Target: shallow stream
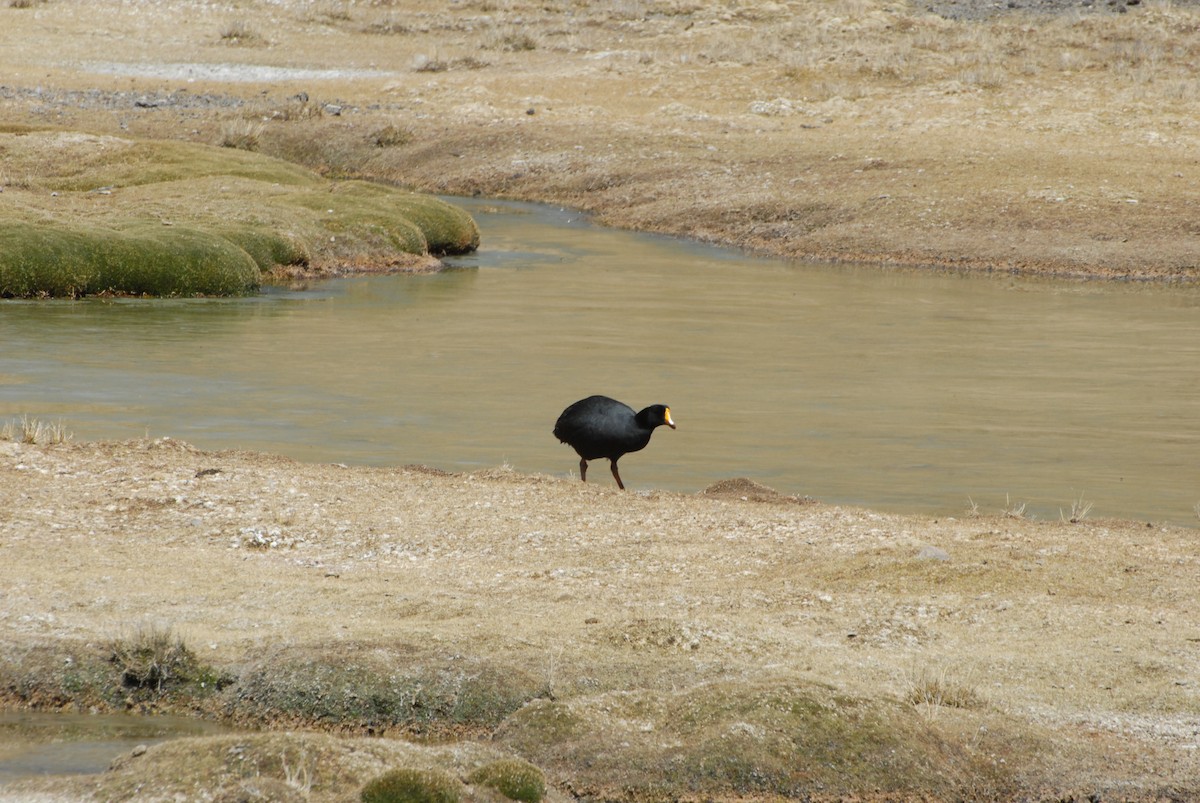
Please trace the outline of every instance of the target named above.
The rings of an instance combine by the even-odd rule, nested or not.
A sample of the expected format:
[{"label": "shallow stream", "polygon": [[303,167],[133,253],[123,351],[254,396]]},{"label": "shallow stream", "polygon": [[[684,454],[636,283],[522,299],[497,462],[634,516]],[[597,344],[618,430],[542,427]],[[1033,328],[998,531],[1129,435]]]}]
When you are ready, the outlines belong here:
[{"label": "shallow stream", "polygon": [[[549,432],[560,410],[579,397],[602,392],[633,405],[669,404],[679,429],[658,431],[647,449],[621,461],[628,488],[697,491],[720,479],[744,475],[788,493],[888,510],[960,515],[974,505],[986,513],[1025,505],[1026,514],[1057,519],[1090,502],[1090,515],[1197,524],[1196,456],[1200,445],[1200,289],[1146,285],[1093,284],[787,263],[672,239],[604,229],[573,213],[545,206],[459,199],[481,222],[483,249],[440,275],[350,278],[238,300],[0,301],[0,420],[22,416],[65,423],[77,440],[170,435],[207,449],[240,448],[278,452],[303,460],[383,465],[421,463],[455,471],[509,464],[519,472],[574,474],[578,459]],[[595,482],[612,483],[603,461],[590,474]]]},{"label": "shallow stream", "polygon": [[71,714],[54,712],[0,711],[0,787],[13,781],[43,775],[94,774],[106,770],[116,758],[143,745],[148,746],[174,737],[209,735],[225,732],[225,728],[206,721],[181,717]]}]

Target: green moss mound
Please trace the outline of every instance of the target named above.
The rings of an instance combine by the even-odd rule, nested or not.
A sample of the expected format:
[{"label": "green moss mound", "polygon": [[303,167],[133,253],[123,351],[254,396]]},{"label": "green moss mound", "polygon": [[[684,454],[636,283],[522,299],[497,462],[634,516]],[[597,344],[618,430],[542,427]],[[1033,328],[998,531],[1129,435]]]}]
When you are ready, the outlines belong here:
[{"label": "green moss mound", "polygon": [[563,702],[536,699],[507,719],[495,733],[496,741],[533,762],[571,778],[574,784],[607,791],[600,794],[730,796],[805,798],[824,789],[902,798],[924,792],[937,799],[1008,799],[1020,785],[1020,772],[1054,750],[1049,743],[1008,722],[1000,712],[947,709],[934,722],[900,701],[850,696],[825,685],[788,680],[777,683],[710,683],[668,694],[646,690],[615,692]]},{"label": "green moss mound", "polygon": [[471,783],[486,786],[494,789],[508,799],[525,803],[539,803],[545,797],[546,787],[544,774],[537,767],[518,759],[507,759],[490,762],[472,773],[469,777]]},{"label": "green moss mound", "polygon": [[426,770],[406,768],[400,768],[383,774],[369,781],[362,789],[361,796],[362,803],[458,803],[461,796],[458,782],[446,773],[436,770]]},{"label": "green moss mound", "polygon": [[19,707],[124,710],[132,706],[167,707],[182,700],[187,707],[197,707],[218,697],[236,682],[235,676],[203,661],[168,631],[141,630],[115,639],[105,649],[93,644],[66,644],[22,648],[10,642],[0,643],[0,653],[7,659],[0,662],[0,703]]},{"label": "green moss mound", "polygon": [[458,730],[462,728],[492,729],[539,693],[539,682],[519,668],[476,657],[435,653],[415,645],[395,645],[385,648],[350,643],[340,645],[336,652],[313,646],[283,649],[244,670],[230,713],[249,722],[273,716],[316,723],[365,725],[384,730],[401,727],[417,731]]},{"label": "green moss mound", "polygon": [[281,267],[287,275],[306,272],[321,275],[348,270],[381,270],[410,267],[418,260],[471,251],[479,245],[478,227],[466,212],[437,198],[361,181],[331,182],[302,167],[255,153],[181,142],[139,141],[52,130],[0,130],[0,151],[6,155],[6,174],[23,177],[0,193],[0,297],[74,297],[98,293],[163,296],[249,294]]},{"label": "green moss mound", "polygon": [[0,220],[0,297],[74,297],[105,293],[129,295],[173,296],[208,295],[215,296],[244,295],[259,288],[260,268],[245,250],[217,234],[187,227],[155,227],[151,224],[131,223],[120,229],[62,224],[32,223]]}]

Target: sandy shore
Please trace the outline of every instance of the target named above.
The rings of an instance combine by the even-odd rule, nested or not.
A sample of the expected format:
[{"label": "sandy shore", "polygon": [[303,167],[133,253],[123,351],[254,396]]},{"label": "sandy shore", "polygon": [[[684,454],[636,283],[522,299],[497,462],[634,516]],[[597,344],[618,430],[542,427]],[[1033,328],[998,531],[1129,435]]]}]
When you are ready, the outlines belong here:
[{"label": "sandy shore", "polygon": [[[1119,522],[1043,523],[1014,518],[927,519],[805,503],[744,481],[729,480],[702,494],[622,493],[605,486],[496,470],[456,476],[419,468],[377,469],[305,464],[253,453],[208,453],[165,440],[40,446],[0,441],[0,548],[3,552],[3,692],[9,702],[64,703],[62,668],[30,680],[42,649],[98,653],[141,627],[170,627],[206,662],[225,669],[236,692],[200,705],[209,715],[289,719],[269,706],[262,675],[327,662],[369,661],[371,655],[395,654],[395,667],[441,659],[500,670],[529,701],[552,699],[591,723],[588,749],[618,756],[652,748],[631,736],[671,730],[668,711],[615,720],[610,705],[635,693],[665,700],[695,689],[783,687],[814,683],[854,699],[903,702],[893,713],[980,759],[1014,750],[979,738],[981,732],[1056,743],[1058,752],[1035,749],[1011,788],[1087,789],[1151,800],[1165,788],[1197,791],[1198,632],[1192,611],[1196,565],[1193,530]],[[607,786],[575,756],[530,741],[508,716],[493,740],[543,765],[558,783],[593,788],[638,787],[643,778],[609,777]],[[150,710],[174,710],[181,701],[150,696]],[[862,791],[862,780],[849,772],[843,792]],[[105,707],[100,695],[80,693],[80,700]]]}]

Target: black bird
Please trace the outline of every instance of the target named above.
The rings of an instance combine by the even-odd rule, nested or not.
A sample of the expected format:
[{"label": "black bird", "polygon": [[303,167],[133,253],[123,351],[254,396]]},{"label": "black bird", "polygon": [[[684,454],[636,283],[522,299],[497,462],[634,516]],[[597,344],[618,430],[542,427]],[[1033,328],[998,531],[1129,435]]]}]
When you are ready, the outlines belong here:
[{"label": "black bird", "polygon": [[636,413],[628,405],[601,395],[594,395],[576,402],[565,409],[556,422],[553,433],[560,441],[573,447],[580,456],[581,481],[586,482],[587,461],[607,457],[611,462],[612,473],[620,489],[625,490],[618,472],[617,461],[625,454],[643,449],[649,442],[654,429],[663,424],[675,429],[668,407],[660,404],[647,407]]}]

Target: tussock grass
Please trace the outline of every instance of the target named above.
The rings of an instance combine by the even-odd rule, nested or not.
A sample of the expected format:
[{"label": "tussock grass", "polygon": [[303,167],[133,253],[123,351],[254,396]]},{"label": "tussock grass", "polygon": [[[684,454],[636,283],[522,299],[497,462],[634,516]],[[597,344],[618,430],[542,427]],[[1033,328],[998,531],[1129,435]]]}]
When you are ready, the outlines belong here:
[{"label": "tussock grass", "polygon": [[273,108],[268,116],[274,121],[291,122],[319,119],[324,116],[324,106],[321,102],[312,101],[307,93],[302,92],[292,96],[281,107]]},{"label": "tussock grass", "polygon": [[461,656],[447,657],[416,646],[395,645],[385,650],[352,645],[342,645],[335,656],[311,648],[284,649],[245,670],[232,711],[237,718],[250,721],[279,716],[301,721],[384,730],[396,728],[419,732],[442,729],[494,727],[540,692],[539,682],[519,668]]},{"label": "tussock grass", "polygon": [[187,700],[190,706],[197,707],[205,700],[216,698],[235,681],[231,675],[201,661],[170,626],[158,625],[136,625],[103,642],[80,644],[64,643],[52,648],[33,647],[16,656],[9,643],[6,659],[0,661],[0,700],[25,706],[60,708],[67,702],[82,709],[119,710],[156,706],[177,699]]},{"label": "tussock grass", "polygon": [[[693,794],[774,795],[802,797],[822,788],[845,788],[849,778],[857,789],[898,796],[919,791],[936,799],[954,799],[967,790],[959,782],[969,776],[972,786],[1000,795],[1016,785],[1022,761],[1031,760],[1045,745],[1027,736],[1014,737],[1016,731],[997,714],[976,721],[984,735],[973,745],[951,739],[951,732],[963,724],[947,716],[947,728],[898,701],[863,699],[824,686],[787,680],[777,684],[736,682],[703,684],[671,694],[627,691],[562,702],[537,699],[507,719],[496,736],[500,742],[546,769],[570,767],[574,780],[638,797],[651,795],[654,789],[687,790]],[[980,716],[964,698],[953,698],[965,704],[952,709],[960,718]]]},{"label": "tussock grass", "polygon": [[73,435],[66,427],[63,421],[48,422],[23,416],[18,420],[10,420],[0,427],[0,440],[17,441],[28,444],[54,445],[70,441]]},{"label": "tussock grass", "polygon": [[[102,800],[143,799],[151,789],[157,799],[195,800],[199,797],[219,801],[273,801],[277,803],[299,803],[306,800],[337,801],[363,800],[363,790],[388,775],[402,770],[418,791],[449,790],[466,800],[499,802],[505,799],[489,787],[476,786],[469,794],[463,782],[478,768],[502,762],[524,763],[491,745],[467,742],[449,745],[420,745],[398,739],[341,737],[314,732],[244,733],[173,739],[150,747],[142,756],[119,756],[106,773],[84,779],[64,778],[53,787],[64,792],[58,799],[77,800],[90,795]],[[86,796],[78,791],[84,782],[91,784]],[[397,790],[404,784],[396,783],[389,788]]]},{"label": "tussock grass", "polygon": [[1010,518],[1022,519],[1026,517],[1027,502],[1014,502],[1007,493],[1005,504],[1002,510],[1003,515]]},{"label": "tussock grass", "polygon": [[415,28],[402,17],[393,13],[388,13],[382,17],[366,24],[362,29],[364,33],[386,35],[405,35],[413,32]]},{"label": "tussock grass", "polygon": [[492,762],[481,767],[472,773],[468,778],[471,783],[492,788],[508,799],[525,803],[539,803],[546,796],[546,786],[545,777],[541,770],[525,761],[513,759]]},{"label": "tussock grass", "polygon": [[1092,502],[1084,499],[1082,493],[1078,499],[1072,500],[1068,516],[1060,507],[1060,518],[1071,523],[1078,523],[1087,518],[1093,506]]},{"label": "tussock grass", "polygon": [[230,120],[222,123],[217,144],[222,147],[233,148],[250,151],[258,151],[262,135],[266,128],[264,123],[251,120]]},{"label": "tussock grass", "polygon": [[933,668],[925,666],[914,670],[907,677],[908,690],[905,696],[906,701],[914,705],[934,708],[949,708],[976,709],[985,705],[984,699],[976,690],[975,684],[971,682],[970,678],[960,679],[957,672],[950,667]]},{"label": "tussock grass", "polygon": [[511,52],[533,51],[539,49],[540,43],[537,37],[528,31],[516,26],[503,26],[491,30],[482,41],[481,45],[482,49]]},{"label": "tussock grass", "polygon": [[375,131],[371,136],[372,142],[378,147],[382,148],[403,146],[412,142],[414,138],[413,133],[409,130],[390,124]]},{"label": "tussock grass", "polygon": [[398,768],[374,778],[363,787],[360,798],[365,803],[458,803],[462,796],[460,783],[443,771],[432,769]]},{"label": "tussock grass", "polygon": [[219,38],[223,43],[231,45],[257,45],[265,43],[265,39],[258,33],[244,20],[232,20],[219,31]]},{"label": "tussock grass", "polygon": [[163,687],[187,679],[195,670],[197,663],[195,656],[179,637],[169,628],[157,626],[141,626],[129,634],[114,640],[111,646],[111,660],[120,671],[122,685],[131,688],[162,691]]}]

